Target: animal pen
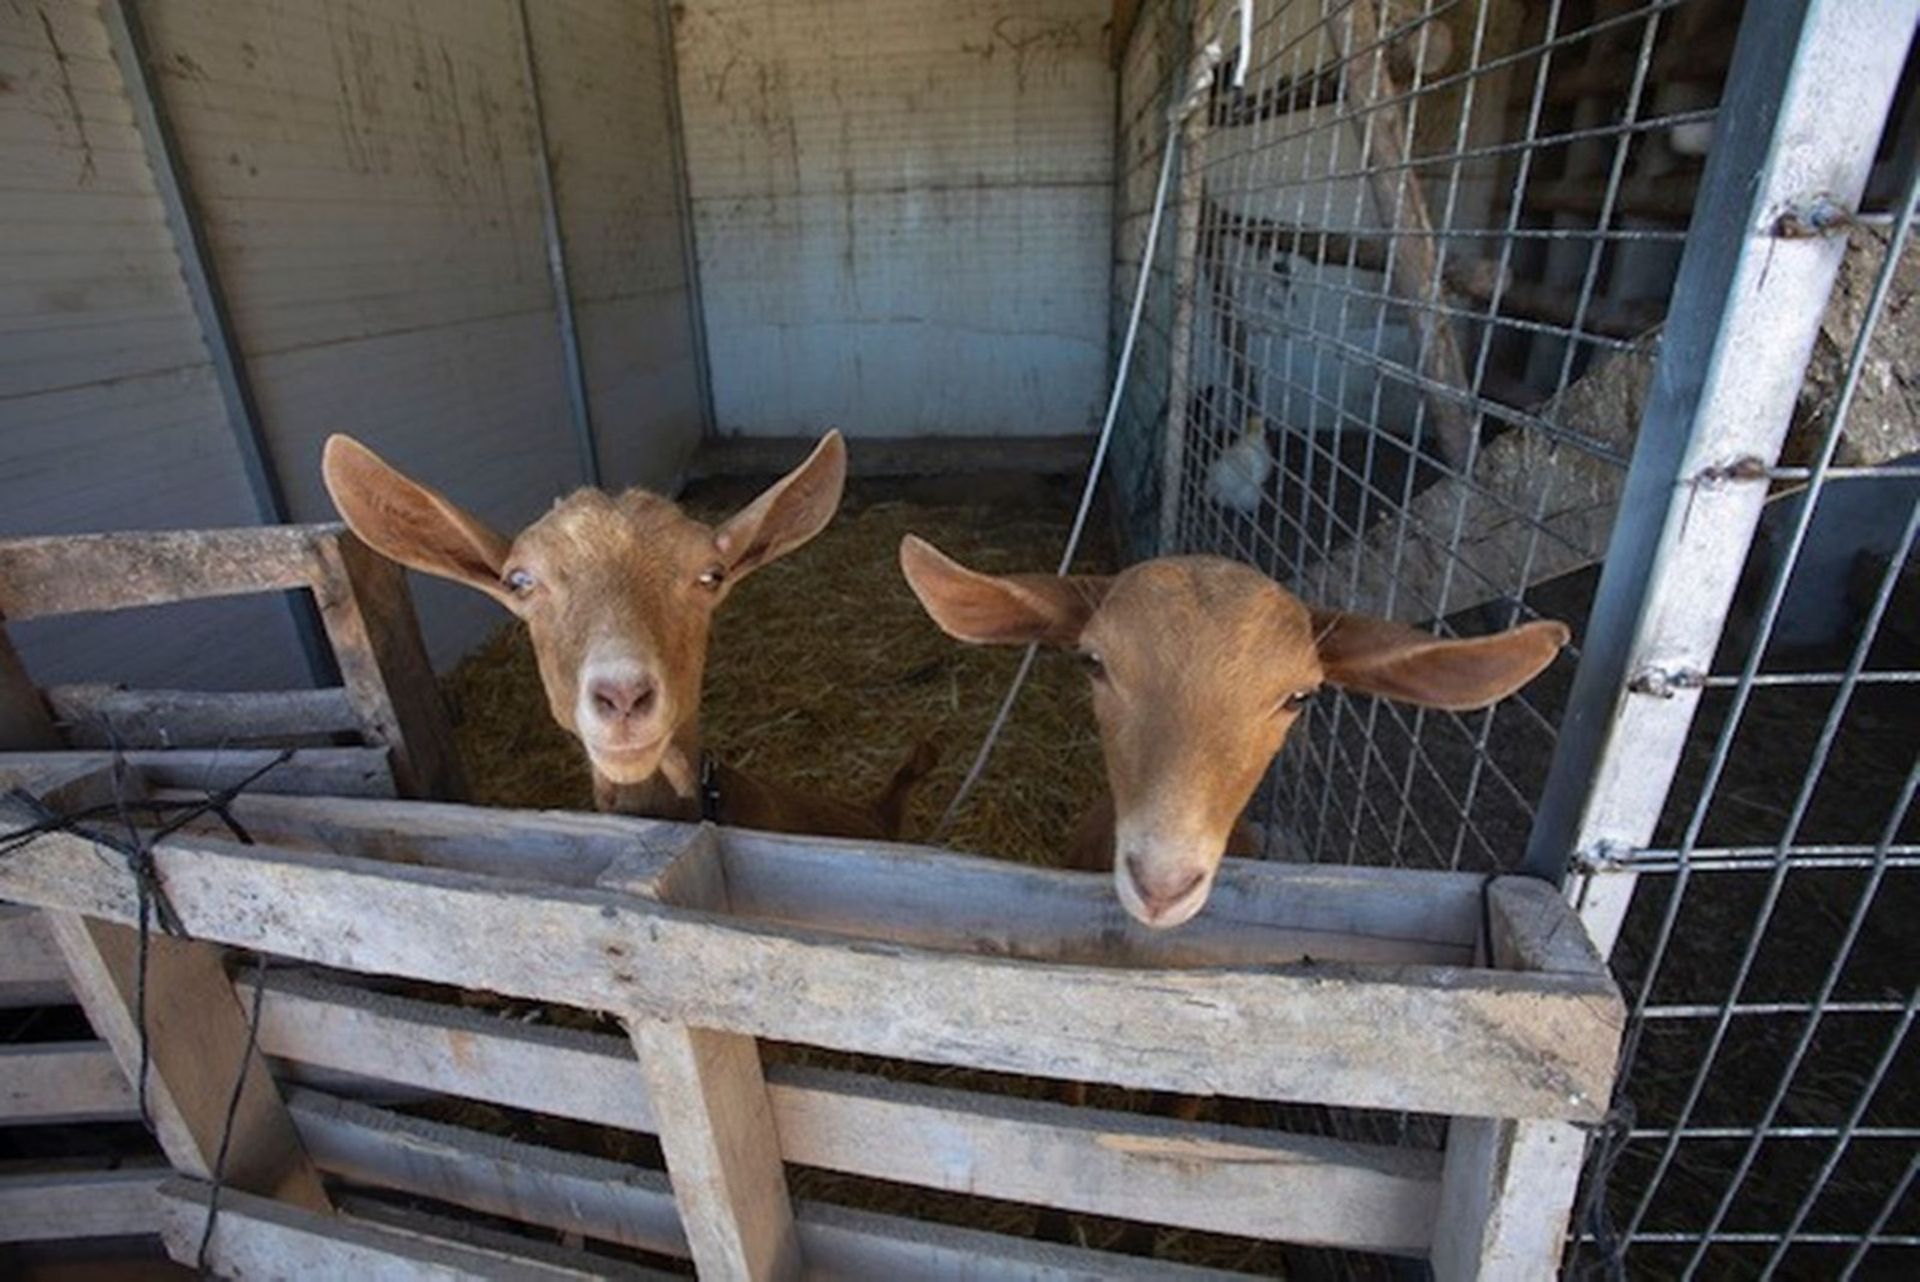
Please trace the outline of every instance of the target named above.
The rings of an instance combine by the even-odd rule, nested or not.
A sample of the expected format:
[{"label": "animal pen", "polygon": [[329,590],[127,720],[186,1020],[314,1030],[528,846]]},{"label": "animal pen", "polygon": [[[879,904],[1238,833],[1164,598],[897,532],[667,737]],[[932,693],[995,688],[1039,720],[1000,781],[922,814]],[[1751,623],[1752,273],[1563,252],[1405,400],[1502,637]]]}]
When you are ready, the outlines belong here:
[{"label": "animal pen", "polygon": [[[665,426],[627,432],[637,386],[699,402],[707,467],[836,420],[904,460],[1039,459],[1044,450],[980,426],[1028,405],[1044,431],[1098,423],[1100,366],[1125,371],[1094,459],[1124,558],[1210,552],[1252,564],[1311,601],[1465,636],[1555,617],[1576,640],[1541,680],[1486,712],[1442,714],[1332,692],[1297,729],[1253,801],[1266,858],[1228,861],[1206,911],[1170,932],[1136,926],[1105,879],[944,849],[472,804],[431,665],[472,642],[472,628],[336,524],[0,539],[0,951],[0,1244],[159,1236],[174,1260],[229,1275],[857,1277],[1441,1276],[1903,1277],[1920,1258],[1920,1079],[1911,1050],[1920,750],[1920,405],[1910,384],[1920,257],[1907,243],[1920,190],[1911,0],[1292,0],[881,6],[627,5],[617,40],[593,6],[519,0],[445,19],[526,101],[524,213],[541,256],[513,281],[558,357],[545,367],[565,483],[648,479]],[[304,323],[252,275],[278,245],[349,234],[234,215],[254,155],[198,114],[275,49],[190,40],[216,0],[102,1],[0,19],[0,49],[54,76],[44,101],[87,148],[76,191],[135,156],[204,347],[208,412],[230,424],[256,521],[315,520],[309,414],[329,336],[289,356]],[[634,192],[592,183],[600,121],[580,110],[624,40],[657,59],[667,284],[601,286],[636,249],[596,240]],[[779,45],[821,46],[875,80],[953,22],[978,76],[1006,76],[1014,114],[910,127],[955,80],[885,85],[883,120],[835,116],[847,86]],[[76,653],[146,676],[188,666],[143,608],[234,609],[199,648],[242,670],[272,638],[321,679],[303,690],[139,690],[75,669]],[[619,363],[605,327],[672,297],[692,335],[678,392]],[[401,148],[369,112],[384,83],[341,62],[342,135],[355,175],[392,174]],[[869,184],[808,185],[807,149],[839,122],[908,157]],[[0,225],[53,226],[51,167],[0,193]],[[968,254],[919,244],[946,201],[1000,237]],[[531,339],[466,339],[472,379]],[[899,262],[961,264],[935,299]],[[715,104],[745,92],[744,135],[714,125]],[[1090,258],[1067,228],[1093,218],[1113,234]],[[458,79],[422,46],[413,87]],[[760,287],[783,254],[799,261],[790,293]],[[1021,115],[1045,85],[1079,105]],[[1166,1093],[1209,1101],[1200,1121],[1163,1107]]]}]

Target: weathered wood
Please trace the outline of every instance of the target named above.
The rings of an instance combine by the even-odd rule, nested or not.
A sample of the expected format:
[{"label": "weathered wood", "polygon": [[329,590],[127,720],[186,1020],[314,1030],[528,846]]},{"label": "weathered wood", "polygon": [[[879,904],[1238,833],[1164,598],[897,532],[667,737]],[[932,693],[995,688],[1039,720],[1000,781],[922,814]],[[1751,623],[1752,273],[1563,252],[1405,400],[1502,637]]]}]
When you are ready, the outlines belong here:
[{"label": "weathered wood", "polygon": [[[235,999],[217,947],[156,934],[148,940],[146,960],[145,1039],[150,1057],[147,1100],[157,1138],[176,1171],[211,1178],[226,1128],[236,1071],[246,1073],[235,1112],[223,1178],[235,1188],[254,1191],[322,1211],[328,1206],[318,1175],[304,1154],[260,1055],[247,1053],[246,1015]],[[73,989],[96,1032],[112,1047],[126,1081],[137,1083],[142,1066],[142,1028],[136,1012],[140,943],[132,928],[64,912],[49,915],[50,930],[64,957]]]},{"label": "weathered wood", "polygon": [[660,1173],[353,1104],[308,1092],[297,1092],[289,1102],[306,1142],[323,1169],[361,1186],[399,1191],[578,1237],[588,1236],[659,1254],[686,1257],[689,1249],[666,1177]]},{"label": "weathered wood", "polygon": [[0,750],[44,749],[61,747],[61,739],[50,713],[20,661],[4,627],[0,625]]},{"label": "weathered wood", "polygon": [[[707,1276],[794,1280],[803,1275],[803,1262],[787,1190],[784,1165],[757,1044],[752,1035],[692,1025],[683,1021],[632,1017],[626,1021],[645,1080],[680,1217],[696,1267]],[[726,911],[729,900],[713,826],[703,824],[658,874],[640,883],[657,902],[713,912]],[[603,881],[630,890],[637,881],[631,868],[619,866]]]},{"label": "weathered wood", "polygon": [[344,533],[317,544],[316,555],[320,568],[312,588],[352,706],[368,741],[390,748],[396,785],[402,795],[453,800],[465,796],[465,785],[447,713],[422,640],[402,569],[369,549],[350,533]]},{"label": "weathered wood", "polygon": [[[637,1275],[612,1262],[594,1259],[568,1264],[535,1260],[530,1242],[526,1253],[511,1253],[349,1217],[328,1215],[223,1188],[205,1262],[213,1275],[226,1278],[267,1279],[306,1277],[377,1278],[387,1282],[443,1282],[509,1279],[518,1282],[554,1282]],[[171,1178],[157,1189],[161,1235],[174,1261],[196,1267],[211,1196],[207,1184]]]},{"label": "weathered wood", "polygon": [[0,1009],[69,1004],[72,1000],[63,962],[39,911],[0,904]]},{"label": "weathered wood", "polygon": [[[913,846],[720,829],[718,834],[733,911],[739,916],[896,942],[1011,956],[1132,966],[1259,964],[1306,958],[1335,961],[1469,963],[1480,924],[1481,878],[1466,874],[1426,873],[1415,895],[1397,870],[1225,860],[1205,912],[1177,932],[1139,927],[1116,903],[1109,878]],[[261,842],[579,886],[591,886],[623,858],[631,860],[629,893],[657,894],[655,881],[694,830],[688,826],[624,816],[502,811],[463,807],[248,794],[234,805],[234,813]]]},{"label": "weathered wood", "polygon": [[1502,968],[1540,972],[1596,975],[1605,973],[1606,964],[1559,890],[1545,881],[1529,877],[1503,877],[1495,880],[1487,892],[1493,964]]},{"label": "weathered wood", "polygon": [[0,1176],[0,1244],[148,1235],[158,1231],[160,1216],[156,1190],[168,1173],[163,1167],[135,1164],[103,1169],[10,1170]]},{"label": "weathered wood", "polygon": [[260,692],[226,692],[131,690],[108,684],[74,684],[48,687],[44,694],[72,747],[176,748],[229,746],[269,740],[280,746],[311,736],[357,731],[361,723],[342,688]]},{"label": "weathered wood", "polygon": [[128,1120],[139,1116],[130,1086],[111,1048],[102,1042],[58,1042],[11,1045],[0,1049],[0,1126]]},{"label": "weathered wood", "polygon": [[[1185,1125],[1157,1118],[904,1084],[861,1075],[777,1065],[767,1069],[768,1091],[784,1154],[795,1163],[902,1183],[1208,1231],[1372,1250],[1425,1251],[1439,1179],[1437,1155],[1232,1127]],[[363,991],[307,978],[274,976],[263,1003],[261,1047],[303,1074],[308,1066],[632,1131],[653,1132],[655,1116],[630,1043],[623,1037],[499,1021],[478,1012]],[[250,982],[241,982],[241,999],[251,1000]]]},{"label": "weathered wood", "polygon": [[[204,938],[326,964],[655,1019],[695,1021],[718,1030],[914,1059],[1195,1094],[1223,1094],[1463,1115],[1597,1118],[1610,1095],[1619,998],[1610,981],[1596,976],[1510,974],[1438,968],[1305,965],[1196,971],[1108,970],[939,953],[739,922],[616,895],[182,836],[159,846],[155,862],[187,930]],[[0,893],[21,901],[129,921],[135,906],[127,872],[70,835],[48,834],[0,863]],[[1421,874],[1403,873],[1417,895]]]},{"label": "weathered wood", "polygon": [[[655,1173],[602,1159],[561,1152],[302,1093],[291,1104],[324,1167],[358,1182],[404,1190],[451,1204],[585,1237],[683,1257],[689,1252],[666,1181]],[[911,1221],[873,1214],[839,1215],[837,1208],[801,1205],[796,1229],[814,1277],[969,1279],[983,1277],[1046,1280],[1108,1278],[1222,1279],[1224,1274],[1099,1253],[1050,1247],[987,1233],[946,1234]]]},{"label": "weathered wood", "polygon": [[119,609],[195,599],[307,587],[316,572],[315,546],[343,529],[337,525],[298,525],[194,531],[130,532],[0,540],[0,616],[15,621],[54,615]]},{"label": "weathered wood", "polygon": [[[394,784],[387,762],[387,748],[300,748],[249,785],[249,792],[360,797],[392,797]],[[120,755],[148,790],[191,790],[197,795],[234,786],[271,764],[281,754],[272,749],[231,749],[131,750]],[[0,753],[0,783],[36,790],[34,781],[50,776],[65,776],[111,769],[115,754],[103,751]]]},{"label": "weathered wood", "polygon": [[[1194,330],[1198,289],[1199,241],[1205,188],[1202,149],[1210,127],[1206,112],[1194,110],[1179,118],[1177,176],[1173,200],[1174,222],[1171,262],[1172,326],[1168,365],[1166,419],[1161,440],[1159,512],[1156,534],[1158,552],[1166,554],[1182,550],[1178,527],[1187,462],[1186,449],[1192,399]],[[1198,11],[1189,18],[1196,28],[1201,19]],[[1175,145],[1171,133],[1163,146]],[[1194,40],[1194,47],[1202,47],[1203,41]]]},{"label": "weathered wood", "polygon": [[1382,42],[1372,0],[1363,0],[1347,7],[1345,99],[1363,143],[1363,167],[1382,225],[1390,227],[1398,244],[1388,267],[1392,290],[1411,304],[1408,314],[1433,439],[1441,456],[1458,468],[1469,459],[1475,422],[1470,410],[1471,387],[1456,335],[1444,308],[1444,282],[1438,269],[1439,247],[1417,168],[1410,164],[1413,154],[1402,113],[1408,97],[1392,65],[1389,47]]},{"label": "weathered wood", "polygon": [[288,1106],[310,1155],[324,1171],[361,1185],[396,1190],[504,1218],[677,1257],[688,1256],[688,1245],[666,1176],[603,1159],[562,1152],[336,1099],[309,1090],[291,1093]]},{"label": "weathered wood", "polygon": [[1561,1121],[1513,1121],[1455,1117],[1449,1124],[1440,1206],[1431,1260],[1436,1282],[1529,1282],[1557,1275],[1584,1152],[1584,1133],[1577,1127]]}]

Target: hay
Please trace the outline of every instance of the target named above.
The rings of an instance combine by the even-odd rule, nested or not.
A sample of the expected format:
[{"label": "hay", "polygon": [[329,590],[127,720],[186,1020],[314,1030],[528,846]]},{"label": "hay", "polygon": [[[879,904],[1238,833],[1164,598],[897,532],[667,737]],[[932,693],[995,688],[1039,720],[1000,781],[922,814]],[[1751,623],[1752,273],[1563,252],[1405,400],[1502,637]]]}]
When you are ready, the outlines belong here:
[{"label": "hay", "polygon": [[[917,532],[970,565],[991,571],[1041,570],[1057,560],[1069,513],[1025,504],[1020,510],[886,501],[847,508],[813,543],[742,582],[717,616],[703,698],[702,733],[706,746],[734,766],[766,778],[854,800],[873,797],[917,740],[930,739],[943,759],[916,795],[907,826],[908,839],[926,839],[963,775],[1019,660],[1018,649],[965,647],[940,634],[920,608],[896,567],[901,536]],[[1057,863],[1074,823],[1102,785],[1101,762],[1084,675],[1066,656],[1047,654],[1037,663],[988,770],[946,845],[1032,862]],[[590,780],[578,744],[552,723],[523,626],[502,628],[453,672],[448,685],[459,720],[457,735],[475,801],[489,806],[591,808]],[[1105,548],[1092,548],[1077,569],[1108,569]]]}]

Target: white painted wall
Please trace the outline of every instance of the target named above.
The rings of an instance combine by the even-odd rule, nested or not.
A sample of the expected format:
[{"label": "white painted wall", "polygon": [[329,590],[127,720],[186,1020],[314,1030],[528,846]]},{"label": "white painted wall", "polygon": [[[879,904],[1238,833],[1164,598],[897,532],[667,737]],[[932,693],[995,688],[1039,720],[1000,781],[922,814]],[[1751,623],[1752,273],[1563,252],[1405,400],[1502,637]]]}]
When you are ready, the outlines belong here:
[{"label": "white painted wall", "polygon": [[[273,6],[231,0],[143,0],[152,67],[177,134],[295,520],[334,519],[318,473],[325,436],[348,431],[509,531],[580,482],[536,184],[536,141],[514,0],[415,0],[404,6],[328,0]],[[5,533],[252,523],[254,512],[96,4],[77,1],[0,8],[0,253],[0,526]],[[670,485],[699,438],[702,409],[671,137],[670,67],[659,6],[540,0],[528,7],[604,478],[610,484]],[[149,685],[299,685],[304,677],[283,607],[254,601],[187,608],[196,626],[159,632],[128,617],[20,629],[30,669],[42,680],[109,677]],[[435,662],[446,665],[506,616],[480,595],[416,578],[416,597]]]},{"label": "white painted wall", "polygon": [[679,77],[718,425],[723,432],[805,436],[834,424],[855,435],[1044,434],[1087,431],[1099,414],[1107,365],[1114,78],[1107,61],[1107,0],[689,0],[675,6]]},{"label": "white painted wall", "polygon": [[[0,536],[251,523],[256,517],[156,190],[99,14],[91,4],[0,5]],[[306,683],[286,606],[273,597],[23,623],[9,629],[31,673],[42,682],[107,679],[160,681],[216,674],[207,656],[220,655],[219,684],[236,689]]]}]

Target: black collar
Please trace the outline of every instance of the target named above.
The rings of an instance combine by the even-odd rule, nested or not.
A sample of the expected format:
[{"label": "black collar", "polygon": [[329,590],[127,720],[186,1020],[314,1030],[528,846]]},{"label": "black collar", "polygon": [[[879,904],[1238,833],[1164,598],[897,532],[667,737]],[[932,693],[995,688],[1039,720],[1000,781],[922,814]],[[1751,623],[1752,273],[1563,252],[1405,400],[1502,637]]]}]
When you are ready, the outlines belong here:
[{"label": "black collar", "polygon": [[718,822],[720,817],[721,795],[717,777],[717,762],[711,754],[703,751],[700,758],[698,789],[701,820],[708,822]]}]

